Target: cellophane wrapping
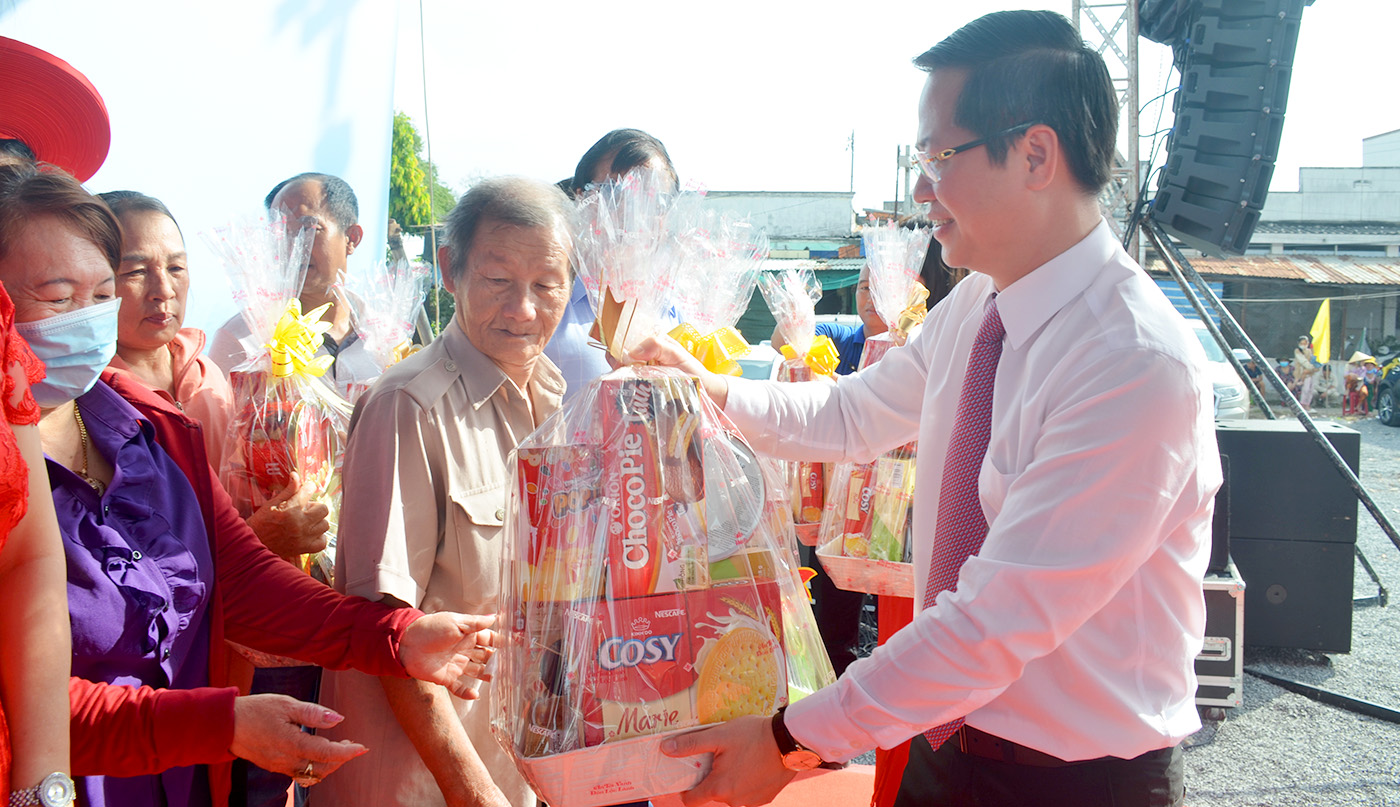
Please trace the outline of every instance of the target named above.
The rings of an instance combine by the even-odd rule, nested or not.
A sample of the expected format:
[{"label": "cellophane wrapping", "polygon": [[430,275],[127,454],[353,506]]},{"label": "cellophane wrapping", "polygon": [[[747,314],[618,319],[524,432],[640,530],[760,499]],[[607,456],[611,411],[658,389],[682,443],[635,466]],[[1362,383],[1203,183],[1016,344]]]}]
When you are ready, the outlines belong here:
[{"label": "cellophane wrapping", "polygon": [[[778,380],[789,382],[810,381],[823,376],[814,372],[806,359],[813,346],[816,326],[815,305],[822,295],[821,284],[810,269],[803,268],[767,273],[760,277],[759,288],[776,320],[776,325],[793,356],[784,360],[778,371]],[[804,460],[783,462],[788,485],[790,502],[799,542],[815,546],[826,498],[826,463]]]},{"label": "cellophane wrapping", "polygon": [[502,573],[503,611],[498,621],[493,729],[536,791],[550,804],[589,805],[644,799],[693,787],[708,765],[700,759],[671,759],[656,751],[661,735],[750,714],[765,715],[835,680],[799,577],[792,526],[783,496],[772,496],[773,476],[694,379],[669,368],[637,367],[617,370],[593,382],[519,445],[504,530],[510,545]]},{"label": "cellophane wrapping", "polygon": [[669,177],[653,170],[637,169],[594,187],[577,202],[573,226],[573,264],[602,327],[604,345],[619,362],[646,337],[668,330],[674,322],[672,293],[683,255],[677,235],[687,230],[695,219],[700,199],[696,194],[674,192]]},{"label": "cellophane wrapping", "polygon": [[675,215],[672,226],[677,238],[681,269],[677,275],[673,292],[673,302],[679,317],[695,338],[703,338],[726,328],[733,328],[748,307],[769,250],[769,242],[765,234],[750,223],[729,213],[695,210],[692,216]]},{"label": "cellophane wrapping", "polygon": [[910,306],[920,275],[931,237],[927,229],[902,227],[892,223],[884,225],[867,225],[861,234],[868,263],[871,295],[877,313],[889,328],[886,333],[868,337],[859,367],[864,367],[880,358],[890,347],[902,344],[908,333],[901,325],[901,312]]},{"label": "cellophane wrapping", "polygon": [[234,299],[259,348],[230,373],[234,405],[220,478],[236,506],[245,517],[282,495],[295,477],[314,491],[313,498],[330,509],[327,551],[301,557],[302,569],[330,583],[333,567],[333,540],[338,521],[340,497],[340,466],[351,407],[332,387],[317,377],[326,362],[311,359],[321,340],[314,312],[301,315],[298,294],[303,281],[313,235],[310,230],[289,233],[285,221],[279,215],[270,220],[246,221],[215,229],[205,240],[223,261]]},{"label": "cellophane wrapping", "polygon": [[[382,372],[412,352],[413,346],[411,339],[416,319],[431,284],[432,267],[422,262],[401,260],[388,263],[376,264],[370,271],[353,274],[347,279],[344,298],[350,306],[352,325]],[[366,390],[354,390],[349,403],[354,403],[354,398]]]}]

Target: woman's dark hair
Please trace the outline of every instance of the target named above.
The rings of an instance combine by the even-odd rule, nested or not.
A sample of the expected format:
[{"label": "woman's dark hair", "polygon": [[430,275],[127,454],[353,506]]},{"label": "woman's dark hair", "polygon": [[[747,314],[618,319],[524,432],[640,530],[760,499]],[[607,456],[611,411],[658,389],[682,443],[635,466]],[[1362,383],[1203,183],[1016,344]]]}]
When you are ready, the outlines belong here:
[{"label": "woman's dark hair", "polygon": [[679,188],[678,176],[664,144],[656,138],[643,131],[635,129],[618,129],[610,132],[597,141],[580,159],[568,191],[575,198],[588,184],[593,182],[599,168],[606,164],[606,173],[619,175],[653,161],[659,162],[669,176],[675,187]]},{"label": "woman's dark hair", "polygon": [[[1074,178],[1090,193],[1100,192],[1109,182],[1116,149],[1118,106],[1112,79],[1100,54],[1087,47],[1066,17],[1050,11],[1009,11],[990,13],[960,28],[914,60],[915,65],[928,72],[944,70],[962,71],[965,75],[953,122],[980,138],[1000,131],[1030,123],[1047,125],[1056,132]],[[1001,164],[1016,133],[995,138],[985,146],[992,162]]]},{"label": "woman's dark hair", "polygon": [[50,165],[8,164],[0,166],[0,259],[4,258],[20,231],[29,221],[42,216],[52,216],[73,228],[105,256],[114,271],[120,264],[122,242],[120,227],[116,217],[105,203],[85,190],[79,182],[66,172]]},{"label": "woman's dark hair", "polygon": [[144,213],[158,213],[170,219],[180,233],[183,241],[183,233],[173,215],[161,201],[151,196],[134,191],[126,190],[119,190],[96,194],[105,203],[119,219],[129,214]]},{"label": "woman's dark hair", "polygon": [[919,273],[919,280],[930,293],[925,305],[931,309],[948,295],[954,286],[966,276],[966,270],[953,268],[946,265],[942,258],[941,245],[932,235],[932,228],[930,222],[920,214],[901,218],[898,223],[903,228],[929,232],[929,241],[924,260]]},{"label": "woman's dark hair", "polygon": [[11,138],[0,138],[0,155],[11,157],[31,164],[37,162],[37,157],[30,147],[22,140]]}]

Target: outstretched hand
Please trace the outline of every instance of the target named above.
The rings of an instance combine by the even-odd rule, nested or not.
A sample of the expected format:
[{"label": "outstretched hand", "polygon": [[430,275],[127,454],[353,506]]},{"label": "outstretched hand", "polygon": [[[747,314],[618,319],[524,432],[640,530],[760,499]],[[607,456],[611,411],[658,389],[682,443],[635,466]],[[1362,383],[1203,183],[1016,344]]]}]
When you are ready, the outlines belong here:
[{"label": "outstretched hand", "polygon": [[713,727],[680,735],[663,742],[661,751],[668,756],[681,757],[709,753],[714,755],[711,771],[699,784],[682,795],[682,802],[689,807],[695,807],[711,802],[717,802],[735,807],[751,807],[770,803],[797,774],[786,769],[772,733],[771,718],[749,715]]},{"label": "outstretched hand", "polygon": [[475,680],[490,681],[490,676],[484,670],[494,651],[495,634],[489,628],[495,621],[495,615],[475,615],[445,612],[422,616],[406,628],[400,641],[400,657],[407,672],[416,679],[444,686],[456,696],[466,699],[477,698]]},{"label": "outstretched hand", "polygon": [[628,360],[635,364],[651,364],[676,368],[697,378],[711,399],[723,410],[726,403],[729,386],[728,377],[711,372],[673,338],[664,334],[658,334],[645,339],[628,353]]}]

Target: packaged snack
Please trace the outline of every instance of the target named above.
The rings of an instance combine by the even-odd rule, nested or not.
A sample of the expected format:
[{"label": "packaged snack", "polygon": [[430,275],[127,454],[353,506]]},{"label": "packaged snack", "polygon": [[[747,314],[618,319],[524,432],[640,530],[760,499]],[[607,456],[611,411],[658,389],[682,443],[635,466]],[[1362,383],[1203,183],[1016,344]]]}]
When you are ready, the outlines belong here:
[{"label": "packaged snack", "polygon": [[668,368],[638,367],[620,369],[593,382],[520,445],[506,521],[509,560],[503,567],[505,597],[498,646],[493,728],[539,796],[550,803],[611,804],[685,790],[703,776],[706,761],[665,758],[656,747],[666,734],[747,714],[765,714],[834,680],[800,581],[785,502],[771,495],[772,476],[694,380]]},{"label": "packaged snack", "polygon": [[217,229],[205,239],[223,261],[233,294],[257,348],[249,350],[247,360],[230,373],[235,401],[220,479],[244,517],[286,493],[294,479],[311,490],[311,500],[328,506],[329,512],[328,550],[301,558],[302,568],[329,583],[334,566],[333,541],[339,513],[340,467],[351,406],[320,378],[332,360],[327,356],[315,356],[329,323],[320,320],[325,306],[303,314],[298,297],[305,272],[313,233],[307,229],[291,229],[279,214],[270,221],[258,220]]}]

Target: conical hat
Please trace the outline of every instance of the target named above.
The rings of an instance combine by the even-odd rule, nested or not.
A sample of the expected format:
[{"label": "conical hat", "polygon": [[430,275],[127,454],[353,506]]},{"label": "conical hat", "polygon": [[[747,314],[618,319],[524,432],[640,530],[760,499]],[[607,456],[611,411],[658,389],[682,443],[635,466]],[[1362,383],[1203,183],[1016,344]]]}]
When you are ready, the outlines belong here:
[{"label": "conical hat", "polygon": [[1363,363],[1369,361],[1375,362],[1374,357],[1356,350],[1348,360],[1348,363]]}]

